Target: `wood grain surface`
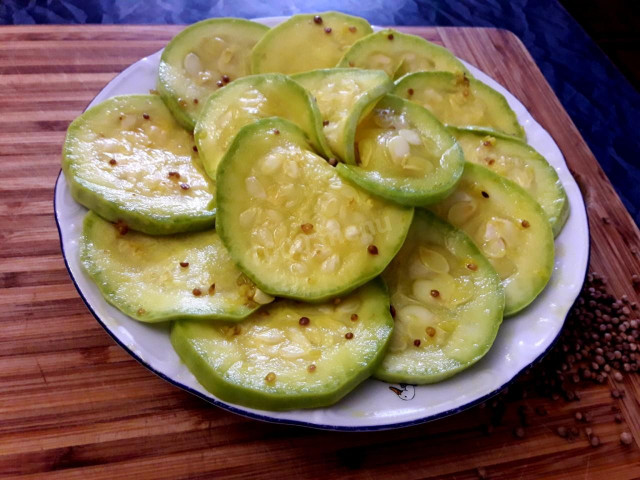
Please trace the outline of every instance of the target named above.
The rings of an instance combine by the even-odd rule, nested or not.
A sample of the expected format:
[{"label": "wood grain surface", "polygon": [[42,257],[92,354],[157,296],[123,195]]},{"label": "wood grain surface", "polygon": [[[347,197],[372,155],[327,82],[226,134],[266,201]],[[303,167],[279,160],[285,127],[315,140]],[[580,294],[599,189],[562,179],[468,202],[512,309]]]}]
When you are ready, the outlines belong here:
[{"label": "wood grain surface", "polygon": [[[622,402],[623,414],[636,442],[625,448],[617,441],[622,427],[611,421],[610,394],[607,385],[584,387],[580,402],[571,404],[530,397],[523,401],[530,407],[544,406],[550,413],[527,430],[526,438],[516,438],[507,422],[488,437],[481,432],[486,415],[477,408],[440,421],[395,431],[349,434],[272,425],[230,414],[175,388],[146,370],[117,346],[92,317],[75,290],[64,267],[53,212],[53,186],[60,167],[60,152],[67,125],[118,72],[142,57],[160,49],[181,27],[160,26],[0,26],[0,342],[0,477],[80,479],[145,478],[386,478],[499,479],[640,479],[640,405],[640,380],[634,375],[625,379],[628,394]],[[591,269],[607,274],[613,294],[636,296],[629,278],[640,269],[640,235],[600,167],[521,42],[511,33],[490,28],[402,28],[442,44],[484,71],[510,90],[555,138],[583,190],[588,206],[592,239]],[[554,434],[556,427],[571,418],[576,408],[591,409],[603,445],[594,450],[583,438],[570,443]]]}]

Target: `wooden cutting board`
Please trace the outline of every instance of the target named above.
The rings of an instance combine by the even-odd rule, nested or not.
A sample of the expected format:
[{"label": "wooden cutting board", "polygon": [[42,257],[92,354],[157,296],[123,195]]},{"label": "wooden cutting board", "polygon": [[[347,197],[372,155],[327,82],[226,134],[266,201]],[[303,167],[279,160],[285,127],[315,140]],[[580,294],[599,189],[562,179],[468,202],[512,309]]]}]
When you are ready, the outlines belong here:
[{"label": "wooden cutting board", "polygon": [[[625,479],[640,478],[640,451],[636,443],[625,449],[618,444],[620,426],[609,423],[600,425],[601,448],[591,448],[583,438],[570,444],[553,433],[556,426],[570,418],[576,408],[610,403],[608,386],[586,387],[578,404],[555,403],[543,398],[528,398],[529,405],[545,405],[550,414],[521,439],[513,437],[510,427],[498,427],[490,437],[482,434],[478,409],[429,424],[396,431],[355,434],[324,432],[261,423],[225,412],[183,392],[150,373],[118,347],[91,316],[74,289],[63,264],[53,213],[53,186],[60,167],[60,152],[67,125],[118,72],[142,57],[160,49],[181,27],[171,26],[0,26],[0,396],[0,477],[26,474],[49,478],[175,478],[250,477],[392,478],[405,480],[417,478],[478,479],[478,467],[491,479]],[[635,296],[630,280],[632,272],[640,271],[640,235],[605,175],[522,43],[511,33],[493,28],[400,28],[446,46],[508,88],[553,136],[583,189],[588,206],[592,239],[591,268],[608,276],[613,294]],[[637,377],[626,379],[627,394],[622,410],[637,443],[640,438],[640,408],[637,401],[640,383]]]}]

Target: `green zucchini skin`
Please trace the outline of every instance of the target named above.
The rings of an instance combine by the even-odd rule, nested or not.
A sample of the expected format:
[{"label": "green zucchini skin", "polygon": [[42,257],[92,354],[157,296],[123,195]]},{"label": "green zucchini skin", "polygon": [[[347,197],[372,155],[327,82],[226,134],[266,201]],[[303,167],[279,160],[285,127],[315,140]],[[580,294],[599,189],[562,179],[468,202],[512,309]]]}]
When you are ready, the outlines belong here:
[{"label": "green zucchini skin", "polygon": [[[331,68],[311,71],[294,75],[290,78],[299,83],[313,95],[318,105],[323,121],[323,129],[333,154],[339,159],[349,164],[355,164],[355,155],[354,146],[356,129],[360,119],[367,114],[379,99],[393,88],[394,84],[384,72],[372,70],[363,70],[347,68]],[[359,91],[352,91],[349,96],[344,94],[346,104],[341,108],[335,108],[331,101],[331,94],[343,88],[343,82],[368,82],[368,85],[360,85]],[[324,122],[329,122],[325,127]]]},{"label": "green zucchini skin", "polygon": [[[469,129],[449,127],[449,131],[455,136],[465,153],[465,159],[470,162],[477,163],[515,182],[523,188],[540,204],[547,215],[552,226],[553,232],[556,237],[561,231],[568,218],[570,211],[569,201],[563,186],[555,170],[540,153],[518,138],[501,133],[494,130],[477,128]],[[517,169],[531,169],[533,173],[533,181],[529,178],[520,179]],[[515,171],[507,164],[510,160],[515,166]]]},{"label": "green zucchini skin", "polygon": [[[396,86],[392,93],[423,106],[429,110],[443,123],[448,126],[490,128],[525,140],[526,136],[523,127],[519,124],[515,113],[510,107],[504,96],[484,83],[464,75],[441,71],[437,72],[419,72],[407,74],[396,81]],[[460,108],[452,108],[452,104],[460,105]],[[465,113],[461,118],[459,112]],[[468,117],[472,112],[474,117]]]},{"label": "green zucchini skin", "polygon": [[482,166],[467,162],[462,178],[455,192],[441,202],[429,207],[432,212],[468,234],[481,251],[489,260],[503,281],[506,299],[504,316],[511,316],[527,307],[542,291],[550,280],[554,265],[554,238],[550,223],[542,208],[528,193],[515,183]]},{"label": "green zucchini skin", "polygon": [[83,269],[95,283],[106,300],[125,314],[141,322],[154,323],[180,319],[240,321],[261,306],[254,300],[255,286],[245,279],[237,268],[214,230],[166,236],[151,236],[131,231],[123,235],[111,224],[90,211],[84,219],[83,231],[80,241],[80,256]]},{"label": "green zucchini skin", "polygon": [[[268,118],[243,127],[238,134],[219,165],[216,178],[218,211],[217,230],[238,266],[261,290],[271,295],[309,302],[318,302],[350,292],[380,274],[402,246],[413,217],[413,209],[397,205],[374,197],[341,179],[327,162],[313,153],[302,131],[294,124],[284,119]],[[273,236],[273,245],[256,243],[253,239],[259,237],[261,227],[257,221],[272,221],[260,211],[246,216],[254,219],[243,227],[243,217],[253,209],[274,210],[278,213],[278,208],[266,194],[259,199],[246,188],[247,179],[256,177],[258,168],[271,153],[277,150],[291,152],[287,160],[305,159],[297,163],[300,173],[295,185],[307,185],[307,189],[292,196],[300,210],[287,208],[285,218],[269,225],[267,232],[274,232],[281,226],[285,229],[281,238]],[[350,199],[349,208],[344,207],[347,219],[342,221],[356,223],[356,233],[350,241],[344,228],[334,238],[329,226],[333,217],[325,217],[324,211],[319,209],[318,197],[326,194],[335,195],[336,190]],[[301,226],[309,222],[309,217],[315,222],[314,233],[301,239],[299,260],[292,252],[296,239],[302,235]],[[269,176],[264,176],[261,188],[269,190]],[[326,256],[315,257],[317,252],[331,245]],[[378,215],[374,226],[372,216],[363,215],[364,211]],[[298,264],[305,268],[304,272],[290,270]],[[355,219],[358,215],[364,216],[363,227]],[[308,249],[302,241],[308,238],[310,243]],[[338,260],[328,262],[335,254]]]},{"label": "green zucchini skin", "polygon": [[[421,158],[422,150],[413,155],[435,170],[410,176],[405,170],[400,170],[388,156],[388,149],[377,149],[373,156],[379,155],[381,151],[385,151],[385,158],[376,159],[379,165],[383,165],[386,171],[360,163],[359,165],[337,164],[338,173],[371,193],[402,205],[411,206],[426,206],[437,202],[445,198],[455,189],[464,169],[464,159],[462,151],[455,140],[438,120],[426,109],[394,95],[386,95],[375,107],[371,115],[375,115],[377,111],[390,112],[397,117],[407,117],[407,129],[418,134],[422,140],[426,139],[437,152],[431,162]],[[398,130],[395,126],[385,134],[394,134]],[[362,147],[359,159],[362,163]],[[359,132],[364,130],[361,123]],[[427,152],[431,157],[432,151]]]},{"label": "green zucchini skin", "polygon": [[[175,322],[172,327],[171,342],[181,359],[202,385],[210,392],[224,401],[253,408],[276,411],[324,407],[336,403],[372,374],[383,359],[393,330],[393,326],[386,287],[380,279],[376,279],[343,298],[344,305],[360,297],[357,322],[349,319],[351,312],[340,312],[341,305],[330,302],[318,305],[307,305],[287,300],[278,300],[265,308],[269,315],[254,314],[238,325],[240,329],[237,337],[225,333],[227,327],[221,324],[196,322]],[[246,350],[242,345],[232,344],[238,338],[260,329],[280,330],[295,329],[305,332],[315,325],[321,308],[339,313],[329,313],[338,327],[331,328],[336,343],[328,344],[321,342],[314,345],[314,350],[320,351],[320,358],[313,360],[277,361],[277,354],[269,355],[260,362],[254,362],[249,354],[256,349]],[[299,327],[297,319],[303,315],[311,320],[308,327]],[[270,385],[265,379],[271,371],[276,375],[275,381]],[[287,312],[296,317],[290,320],[282,319],[282,312]],[[312,362],[317,369],[313,372],[308,372],[308,365]],[[346,339],[344,332],[352,332],[352,339]],[[234,360],[235,356],[241,356],[243,360]]]},{"label": "green zucchini skin", "polygon": [[[188,130],[193,131],[199,115],[209,95],[221,88],[216,84],[225,74],[230,81],[250,74],[250,56],[253,46],[270,29],[262,24],[239,18],[212,18],[195,23],[184,29],[169,42],[163,51],[160,62],[156,89],[177,120]],[[238,47],[239,51],[234,52],[232,59],[238,64],[220,71],[202,86],[197,85],[189,76],[184,67],[184,56],[188,54],[191,48],[197,50],[206,48],[196,42],[212,37],[233,37],[236,34],[240,39],[230,47]],[[200,57],[210,57],[210,52],[200,51]]]},{"label": "green zucchini skin", "polygon": [[[382,275],[389,288],[392,302],[396,311],[394,332],[387,355],[374,374],[377,379],[395,383],[426,384],[442,381],[466,369],[482,358],[491,348],[502,322],[505,298],[500,279],[491,265],[465,233],[424,210],[418,210],[416,214],[409,234],[402,249]],[[430,269],[421,257],[434,254],[439,260],[447,262],[446,269]],[[417,308],[420,315],[434,315],[426,321],[405,313]],[[427,323],[432,330],[432,336],[424,330]],[[477,267],[474,271],[466,268],[471,262]],[[432,296],[436,288],[438,293],[437,297]]]},{"label": "green zucchini skin", "polygon": [[[205,175],[197,155],[194,151],[191,136],[173,118],[161,99],[154,95],[126,95],[111,98],[88,110],[72,122],[68,129],[62,153],[62,168],[72,196],[77,202],[112,222],[122,222],[132,229],[152,235],[163,235],[212,228],[215,222],[214,186]],[[173,171],[182,172],[182,180],[171,179],[168,174]],[[123,123],[131,121],[136,128],[123,128]],[[158,191],[166,199],[162,202],[157,201]],[[180,185],[188,185],[185,190]]]},{"label": "green zucchini skin", "polygon": [[463,73],[470,77],[470,73],[464,65],[450,51],[443,47],[430,42],[419,36],[402,33],[392,29],[384,29],[367,36],[355,42],[338,63],[338,67],[348,67],[377,69],[384,70],[390,77],[397,79],[409,73],[420,71],[447,71],[455,73]]},{"label": "green zucchini skin", "polygon": [[[195,140],[203,160],[204,167],[210,178],[215,179],[218,166],[233,139],[241,128],[262,118],[281,117],[293,122],[304,131],[306,140],[310,143],[316,152],[328,158],[331,156],[331,150],[322,132],[322,118],[315,101],[309,92],[286,75],[270,73],[245,77],[235,81],[211,95],[199,119],[194,131]],[[238,105],[247,100],[261,102],[258,111],[250,111]],[[235,119],[225,120],[231,111],[237,114]]]},{"label": "green zucchini skin", "polygon": [[[287,74],[294,74],[312,70],[335,67],[342,55],[343,51],[359,39],[373,32],[371,25],[363,18],[344,14],[339,12],[330,11],[316,14],[305,14],[293,15],[287,20],[271,29],[254,47],[251,62],[253,74],[273,72]],[[320,21],[315,20],[318,16]]]}]

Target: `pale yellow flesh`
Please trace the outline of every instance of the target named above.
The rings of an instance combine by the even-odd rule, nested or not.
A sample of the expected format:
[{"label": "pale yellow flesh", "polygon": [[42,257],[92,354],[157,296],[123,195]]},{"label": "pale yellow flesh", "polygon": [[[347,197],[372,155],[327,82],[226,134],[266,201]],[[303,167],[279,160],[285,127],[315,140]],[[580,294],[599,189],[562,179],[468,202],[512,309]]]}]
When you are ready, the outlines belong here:
[{"label": "pale yellow flesh", "polygon": [[202,110],[209,95],[220,88],[220,83],[225,84],[236,79],[250,74],[250,61],[252,48],[263,35],[266,30],[259,27],[253,27],[235,21],[212,23],[192,26],[189,30],[182,33],[180,37],[180,43],[175,45],[169,44],[163,56],[162,79],[175,97],[179,107],[195,120]]},{"label": "pale yellow flesh", "polygon": [[380,180],[387,179],[400,180],[404,183],[411,184],[411,179],[420,180],[433,173],[437,169],[448,166],[448,156],[453,157],[456,152],[452,148],[452,140],[446,135],[439,135],[429,136],[423,135],[419,126],[415,125],[405,110],[399,109],[375,108],[358,126],[356,133],[356,143],[359,154],[358,166],[364,170],[379,173]]},{"label": "pale yellow flesh", "polygon": [[[543,289],[550,277],[553,266],[554,249],[552,232],[547,217],[537,203],[516,185],[481,167],[467,163],[464,174],[454,193],[430,209],[443,219],[467,233],[490,262],[500,277],[505,289],[506,301],[505,314],[512,314],[525,306]],[[484,197],[482,191],[489,197]]]},{"label": "pale yellow flesh", "polygon": [[512,135],[524,138],[524,133],[521,126],[517,122],[515,114],[509,107],[506,101],[502,96],[485,85],[462,74],[447,74],[443,72],[436,72],[431,74],[435,80],[424,84],[420,79],[420,74],[416,77],[411,76],[401,80],[393,93],[425,107],[443,123],[447,125],[463,127],[468,126],[479,126],[494,129]]},{"label": "pale yellow flesh", "polygon": [[260,81],[231,84],[211,99],[196,127],[195,135],[204,159],[204,165],[209,175],[214,179],[217,167],[239,130],[244,126],[265,117],[281,117],[291,120],[303,129],[310,137],[315,134],[314,119],[309,99],[297,85],[302,92],[291,90],[284,79],[279,78]]},{"label": "pale yellow flesh", "polygon": [[[233,245],[234,251],[242,252],[244,269],[253,272],[255,281],[283,296],[290,292],[324,292],[325,296],[370,278],[385,266],[399,248],[410,223],[413,211],[372,196],[342,179],[326,161],[309,150],[300,139],[281,128],[279,135],[270,130],[259,130],[240,144],[232,163],[233,175],[225,176],[225,186],[218,193],[230,197],[219,217],[224,233],[225,243]],[[369,253],[375,247],[377,254]]]},{"label": "pale yellow flesh", "polygon": [[320,14],[323,23],[316,23],[313,15],[304,15],[296,16],[287,22],[276,27],[257,44],[253,53],[252,66],[254,74],[272,72],[291,74],[323,68],[330,68],[335,67],[340,59],[353,43],[372,31],[371,26],[362,18],[348,16],[337,13]]},{"label": "pale yellow flesh", "polygon": [[394,30],[387,29],[375,33],[358,42],[340,61],[339,66],[378,70],[382,70],[392,78],[399,78],[408,73],[423,71],[448,71],[456,73],[468,72],[461,62],[450,52],[444,48],[429,42],[421,37],[400,33]]},{"label": "pale yellow flesh", "polygon": [[451,133],[456,137],[465,155],[465,160],[484,166],[516,183],[530,194],[541,206],[549,218],[552,225],[564,221],[563,212],[567,207],[567,198],[561,183],[554,169],[547,163],[545,159],[527,145],[516,140],[506,139],[486,134],[479,134],[467,131],[452,129]]},{"label": "pale yellow flesh", "polygon": [[316,74],[311,72],[293,78],[314,96],[323,119],[323,132],[332,150],[342,160],[347,158],[345,139],[350,122],[358,122],[353,118],[354,108],[375,89],[379,88],[389,81],[388,77],[379,72],[357,71],[338,69],[335,73],[325,74],[321,71]]},{"label": "pale yellow flesh", "polygon": [[[181,316],[208,316],[239,318],[247,315],[258,306],[255,285],[238,270],[216,232],[212,230],[204,232],[165,236],[151,236],[131,231],[123,235],[112,225],[91,212],[86,219],[82,239],[82,264],[99,286],[108,300],[126,313],[142,321],[158,321]],[[269,299],[259,292],[257,298],[263,304]]]},{"label": "pale yellow flesh", "polygon": [[[382,275],[389,289],[392,304],[396,311],[395,326],[388,353],[378,371],[383,375],[405,375],[405,379],[421,383],[441,380],[460,370],[483,355],[493,342],[502,317],[504,295],[498,276],[485,259],[460,232],[434,218],[429,213],[418,213],[403,247]],[[468,269],[470,264],[474,264],[475,270]]]},{"label": "pale yellow flesh", "polygon": [[[385,344],[393,326],[381,320],[385,315],[387,297],[366,286],[346,297],[338,304],[330,301],[323,304],[313,305],[285,300],[279,300],[255,313],[236,325],[191,323],[187,326],[191,343],[211,367],[224,381],[242,388],[287,396],[320,393],[337,389],[373,360]],[[299,323],[303,316],[309,320],[307,326]],[[357,320],[352,320],[352,315],[357,315]]]},{"label": "pale yellow flesh", "polygon": [[[93,114],[91,110],[84,114],[87,120],[73,127],[73,139],[68,141],[66,159],[69,171],[82,186],[96,192],[108,201],[123,205],[130,210],[149,215],[186,215],[206,211],[213,199],[212,188],[200,165],[191,134],[177,124],[160,98],[153,96],[135,96],[110,99]],[[178,173],[179,177],[169,175],[170,171]]]}]

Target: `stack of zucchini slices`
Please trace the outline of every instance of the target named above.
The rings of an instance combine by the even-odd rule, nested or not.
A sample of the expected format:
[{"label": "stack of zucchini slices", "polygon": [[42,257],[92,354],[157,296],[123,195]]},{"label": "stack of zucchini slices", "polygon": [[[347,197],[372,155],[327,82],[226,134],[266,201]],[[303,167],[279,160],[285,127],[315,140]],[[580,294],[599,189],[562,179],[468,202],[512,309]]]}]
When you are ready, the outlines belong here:
[{"label": "stack of zucchini slices", "polygon": [[155,94],[114,97],[85,112],[70,125],[63,152],[63,170],[74,198],[88,209],[81,241],[81,264],[109,303],[140,322],[171,322],[171,341],[178,355],[204,387],[223,400],[250,407],[277,410],[333,405],[370,375],[385,381],[422,384],[444,380],[477,362],[490,349],[503,319],[527,307],[546,286],[553,269],[554,241],[568,215],[568,200],[555,171],[525,140],[524,131],[503,96],[478,80],[448,51],[421,38],[391,30],[374,32],[366,20],[334,12],[295,16],[271,29],[247,20],[220,18],[193,24],[174,38],[163,51]]}]

